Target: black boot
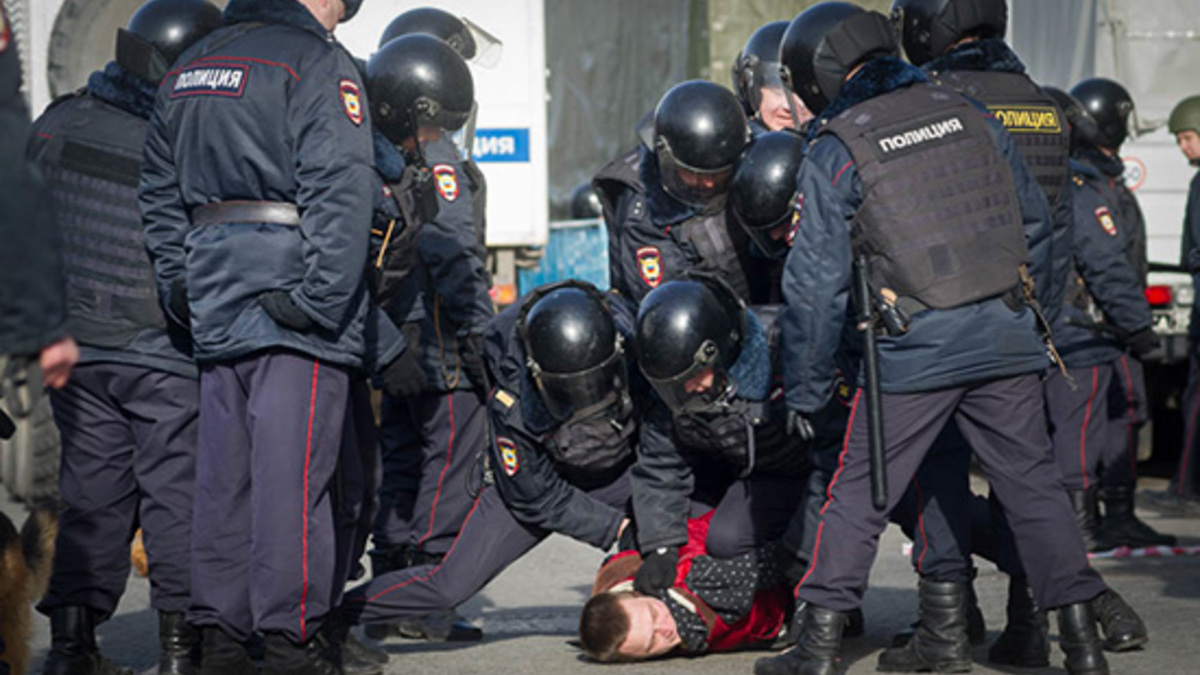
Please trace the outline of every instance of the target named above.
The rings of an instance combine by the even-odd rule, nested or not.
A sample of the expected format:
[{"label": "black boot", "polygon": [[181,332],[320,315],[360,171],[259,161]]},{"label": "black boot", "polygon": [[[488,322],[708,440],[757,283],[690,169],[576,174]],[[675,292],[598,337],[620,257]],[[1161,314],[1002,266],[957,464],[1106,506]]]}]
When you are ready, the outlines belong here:
[{"label": "black boot", "polygon": [[1148,642],[1148,632],[1146,626],[1135,611],[1121,596],[1110,588],[1092,600],[1090,604],[1100,625],[1105,638],[1105,646],[1114,652],[1127,651],[1141,647]]},{"label": "black boot", "polygon": [[1135,515],[1134,485],[1105,486],[1101,493],[1101,498],[1104,505],[1104,516],[1100,523],[1097,533],[1097,542],[1098,550],[1105,550],[1124,545],[1134,549],[1150,546],[1173,546],[1177,539],[1171,535],[1160,534]]},{"label": "black boot", "polygon": [[914,635],[903,647],[886,649],[879,657],[877,670],[884,672],[925,672],[930,671],[952,673],[969,672],[971,667],[967,629],[968,582],[937,582],[921,580],[919,588],[919,620]]},{"label": "black boot", "polygon": [[384,667],[389,662],[389,655],[383,650],[364,644],[353,635],[340,610],[334,610],[326,618],[321,630],[330,645],[340,650],[343,675],[381,675]]},{"label": "black boot", "polygon": [[1025,578],[1013,577],[1009,581],[1006,611],[1007,622],[1003,632],[989,650],[988,659],[993,663],[1029,668],[1049,667],[1048,617],[1039,609]]},{"label": "black boot", "polygon": [[132,671],[118,667],[100,654],[95,641],[95,619],[92,609],[82,606],[67,606],[53,609],[50,616],[52,640],[42,671],[43,675],[132,675]]},{"label": "black boot", "polygon": [[847,621],[847,613],[826,609],[807,603],[798,610],[799,628],[795,646],[777,656],[759,659],[755,662],[754,675],[839,675],[844,672],[845,666],[840,655],[842,634]]},{"label": "black boot", "polygon": [[1096,618],[1090,603],[1084,602],[1063,607],[1058,610],[1059,639],[1060,647],[1066,656],[1064,667],[1069,675],[1109,675],[1109,668],[1104,655],[1096,625]]},{"label": "black boot", "polygon": [[245,647],[218,627],[208,626],[201,629],[201,675],[258,675],[258,669],[250,659]]},{"label": "black boot", "polygon": [[319,634],[303,644],[296,644],[283,634],[277,633],[267,633],[264,637],[266,652],[262,675],[342,675],[341,665],[336,660],[337,650],[332,648]]},{"label": "black boot", "polygon": [[200,671],[199,667],[200,651],[200,634],[187,624],[183,612],[159,612],[159,632],[160,646],[159,675],[198,675]]},{"label": "black boot", "polygon": [[[405,568],[411,565],[411,555],[407,545],[393,550],[372,550],[369,554],[371,561],[372,577],[377,578],[389,572]],[[394,624],[369,624],[364,627],[364,634],[370,639],[380,641],[399,635]]]},{"label": "black boot", "polygon": [[[408,617],[389,627],[394,633],[404,638],[425,640],[433,642],[461,642],[480,641],[483,637],[483,631],[469,622],[453,609],[441,611],[420,616]],[[440,554],[430,554],[415,550],[411,555],[410,565],[438,565],[444,556]]]},{"label": "black boot", "polygon": [[1089,552],[1098,551],[1097,545],[1098,513],[1095,487],[1084,490],[1067,490],[1073,510],[1082,535],[1086,550]]},{"label": "black boot", "polygon": [[[968,643],[973,646],[982,644],[986,641],[987,633],[986,623],[982,612],[978,604],[978,599],[974,589],[973,582],[968,587],[967,628]],[[896,648],[904,647],[913,638],[920,621],[912,623],[909,629],[896,634],[892,638],[891,647]],[[850,637],[850,629],[853,625],[853,617],[851,617],[851,623],[846,632],[846,636]]]}]

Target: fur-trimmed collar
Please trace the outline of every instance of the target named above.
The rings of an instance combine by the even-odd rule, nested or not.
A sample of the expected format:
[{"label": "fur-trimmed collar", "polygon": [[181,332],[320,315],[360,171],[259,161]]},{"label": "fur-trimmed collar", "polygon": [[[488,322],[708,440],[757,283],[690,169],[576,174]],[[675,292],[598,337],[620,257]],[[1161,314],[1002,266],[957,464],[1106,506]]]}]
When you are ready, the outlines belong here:
[{"label": "fur-trimmed collar", "polygon": [[1109,156],[1095,146],[1088,146],[1077,150],[1074,155],[1080,162],[1092,166],[1101,173],[1110,177],[1120,176],[1124,174],[1125,168],[1123,160],[1117,155]]},{"label": "fur-trimmed collar", "polygon": [[233,24],[253,21],[268,24],[279,24],[292,26],[313,32],[322,37],[327,37],[329,33],[304,5],[296,0],[230,0],[223,13],[224,24]]},{"label": "fur-trimmed collar", "polygon": [[648,212],[653,223],[662,228],[683,222],[699,214],[698,209],[680,202],[663,190],[657,155],[643,146],[639,151],[640,155],[638,173],[644,189]]},{"label": "fur-trimmed collar", "polygon": [[406,162],[402,153],[379,129],[373,126],[372,129],[374,149],[374,158],[375,168],[386,181],[394,183],[400,180],[406,166]]},{"label": "fur-trimmed collar", "polygon": [[954,71],[996,71],[1022,74],[1026,72],[1026,68],[1017,55],[1002,38],[988,38],[961,44],[927,63],[922,70],[931,73]]},{"label": "fur-trimmed collar", "polygon": [[87,82],[87,92],[97,98],[135,116],[148,120],[153,112],[157,88],[156,84],[142,79],[113,61],[107,64],[103,70],[93,72]]},{"label": "fur-trimmed collar", "polygon": [[762,401],[766,399],[770,389],[771,379],[771,359],[765,331],[758,317],[751,311],[747,310],[746,333],[740,353],[728,372],[729,377],[737,386],[737,397],[745,400]]},{"label": "fur-trimmed collar", "polygon": [[826,123],[854,105],[889,92],[918,83],[930,81],[923,71],[895,57],[879,57],[866,62],[858,72],[844,84],[838,95],[814,122],[809,131],[810,141]]}]

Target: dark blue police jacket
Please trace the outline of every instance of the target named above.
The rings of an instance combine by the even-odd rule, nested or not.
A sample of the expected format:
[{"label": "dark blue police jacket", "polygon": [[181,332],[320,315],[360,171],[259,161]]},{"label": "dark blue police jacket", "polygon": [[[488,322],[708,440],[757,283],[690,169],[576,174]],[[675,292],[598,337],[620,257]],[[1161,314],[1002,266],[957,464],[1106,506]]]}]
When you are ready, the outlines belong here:
[{"label": "dark blue police jacket", "polygon": [[[1193,286],[1200,295],[1200,173],[1196,173],[1190,184],[1186,210],[1184,229],[1184,240],[1182,248],[1182,265],[1193,275]],[[1193,343],[1200,339],[1200,305],[1193,304],[1189,325],[1189,338]]]},{"label": "dark blue police jacket", "polygon": [[[831,396],[836,370],[835,355],[842,341],[852,286],[851,222],[863,199],[859,177],[848,148],[836,137],[825,134],[810,146],[798,180],[803,203],[783,277],[783,292],[788,305],[782,321],[788,407],[808,414],[820,409]],[[879,347],[882,389],[890,394],[929,391],[1043,370],[1051,364],[1036,328],[1034,313],[1026,307],[1013,312],[1001,299],[991,299],[947,310],[930,309],[912,317],[910,330],[900,337],[880,336]],[[996,120],[988,118],[988,127],[1011,168],[1022,210],[1030,268],[1041,294],[1049,282],[1051,221],[1045,195],[1032,177],[1007,132]],[[897,89],[928,80],[921,71],[894,58],[870,60],[842,89],[841,93],[813,124],[810,139],[831,119],[855,104]]]},{"label": "dark blue police jacket", "polygon": [[[1152,318],[1140,279],[1129,258],[1129,241],[1133,234],[1130,224],[1120,219],[1118,207],[1107,202],[1096,182],[1109,180],[1097,168],[1089,164],[1072,160],[1072,190],[1074,194],[1074,214],[1072,263],[1080,281],[1094,301],[1098,316],[1088,312],[1085,303],[1076,300],[1079,294],[1075,289],[1069,289],[1053,332],[1056,345],[1067,366],[1077,368],[1111,362],[1125,353],[1120,337],[1150,327]],[[1108,329],[1093,328],[1102,322]]]},{"label": "dark blue police jacket", "polygon": [[[186,279],[196,357],[201,363],[232,359],[265,348],[290,348],[340,365],[359,366],[368,340],[364,326],[368,300],[364,274],[371,216],[373,178],[371,129],[364,88],[351,57],[302,5],[293,0],[231,0],[225,10],[226,24],[186,52],[161,83],[145,151],[140,197],[148,247],[152,254],[160,293],[166,294],[178,278]],[[193,226],[191,212],[201,205],[236,200],[286,202],[299,206],[300,226],[266,222]],[[315,326],[296,332],[276,324],[257,302],[258,295],[274,290],[284,290]]]}]

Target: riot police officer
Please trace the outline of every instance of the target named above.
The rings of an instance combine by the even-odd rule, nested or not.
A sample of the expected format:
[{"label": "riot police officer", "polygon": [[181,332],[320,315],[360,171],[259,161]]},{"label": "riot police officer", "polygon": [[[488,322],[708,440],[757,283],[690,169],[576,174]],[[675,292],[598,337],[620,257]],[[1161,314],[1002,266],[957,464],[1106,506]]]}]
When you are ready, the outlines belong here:
[{"label": "riot police officer", "polygon": [[190,602],[190,540],[199,389],[187,331],[166,322],[159,307],[151,264],[144,248],[137,193],[142,151],[157,85],[178,55],[221,23],[220,9],[204,0],[151,0],[138,9],[117,37],[116,59],[90,77],[86,88],[56,100],[36,122],[30,153],[46,177],[67,258],[68,328],[82,346],[81,362],[68,386],[51,396],[62,445],[60,484],[64,505],[50,586],[38,609],[51,617],[52,642],[43,671],[48,674],[119,672],[96,649],[93,626],[114,614],[128,577],[130,543],[134,530],[141,526],[150,564],[151,604],[159,613],[160,673],[197,673],[198,635],[186,625],[184,613]]},{"label": "riot police officer", "polygon": [[[859,604],[879,532],[939,432],[952,418],[973,448],[1013,524],[1022,557],[1041,607],[1057,608],[1068,673],[1107,673],[1090,601],[1106,588],[1090,567],[1066,497],[1058,485],[1044,422],[1039,374],[1047,365],[1046,351],[1035,325],[1029,277],[1045,280],[1048,273],[1049,211],[1044,197],[1003,128],[969,100],[931,83],[921,71],[899,60],[896,39],[887,18],[847,3],[823,2],[798,15],[785,34],[780,59],[805,102],[818,116],[799,180],[802,207],[784,278],[787,307],[783,320],[788,405],[797,415],[811,415],[827,403],[834,374],[833,357],[842,338],[851,288],[852,256],[867,267],[865,300],[899,310],[910,319],[878,337],[887,494],[885,509],[873,508],[868,477],[868,433],[860,388],[851,411],[840,473],[830,485],[811,562],[796,592],[803,605],[795,650],[755,664],[758,674],[836,672],[840,667],[840,640],[847,612]],[[934,612],[958,646],[966,626],[966,583],[947,583],[921,592],[922,612]],[[944,667],[970,667],[967,650],[957,647]]]},{"label": "riot police officer", "polygon": [[[7,131],[0,149],[0,285],[7,289],[23,288],[23,293],[5,294],[0,310],[0,378],[5,378],[18,367],[9,363],[39,358],[45,386],[60,387],[64,385],[78,356],[78,347],[66,333],[66,306],[57,233],[50,218],[41,180],[24,160],[26,143],[29,137],[29,114],[21,89],[22,70],[16,42],[6,12],[0,9],[0,81],[0,122]],[[1,427],[8,418],[0,418]]]},{"label": "riot police officer", "polygon": [[[635,335],[639,366],[656,393],[657,403],[648,411],[633,477],[636,542],[644,561],[634,583],[640,592],[654,594],[672,585],[679,547],[687,540],[687,516],[692,511],[714,509],[705,548],[715,558],[732,558],[781,537],[801,499],[809,468],[805,445],[812,433],[791,433],[782,396],[776,306],[748,309],[727,284],[709,273],[691,272],[650,292],[639,307]],[[840,435],[835,425],[828,425],[833,435]]]},{"label": "riot police officer", "polygon": [[[1177,469],[1166,491],[1142,494],[1153,499],[1151,503],[1157,508],[1174,512],[1200,513],[1200,462],[1197,457],[1198,438],[1195,431],[1200,423],[1200,368],[1197,361],[1197,349],[1200,344],[1200,309],[1193,304],[1189,325],[1189,373],[1183,401],[1185,442]],[[1168,125],[1186,159],[1193,167],[1200,166],[1200,96],[1191,96],[1177,103],[1169,118]],[[1200,290],[1200,172],[1191,179],[1186,209],[1181,256],[1181,264],[1193,277],[1193,286]]]},{"label": "riot police officer", "polygon": [[[1134,126],[1135,105],[1122,85],[1100,77],[1078,83],[1070,92],[1077,101],[1072,149],[1075,208],[1074,270],[1063,311],[1066,315],[1055,330],[1066,364],[1079,385],[1074,391],[1058,378],[1048,380],[1049,415],[1055,428],[1056,454],[1086,539],[1095,551],[1123,546],[1173,545],[1175,537],[1157,533],[1134,514],[1137,430],[1146,422],[1148,406],[1141,358],[1158,347],[1149,307],[1144,295],[1148,272],[1145,221],[1135,196],[1124,184],[1125,165],[1118,152]],[[1101,412],[1088,407],[1089,393],[1097,400],[1120,401]],[[1103,502],[1104,515],[1098,518],[1096,502]]]},{"label": "riot police officer", "polygon": [[369,237],[372,176],[370,119],[360,78],[351,57],[331,35],[338,22],[352,17],[362,2],[231,0],[224,10],[225,26],[190,48],[162,81],[145,149],[140,186],[141,212],[159,287],[169,319],[191,329],[201,388],[192,553],[193,596],[188,622],[203,629],[203,673],[251,673],[255,668],[240,644],[256,631],[265,633],[266,673],[324,674],[338,671],[338,656],[318,634],[346,579],[337,556],[332,494],[352,371],[361,366],[366,348],[367,285],[363,274]]},{"label": "riot police officer", "polygon": [[487,408],[493,431],[489,456],[494,485],[471,482],[478,493],[454,545],[441,561],[387,572],[348,593],[346,607],[352,619],[361,623],[390,623],[404,617],[443,612],[469,599],[501,571],[552,533],[558,532],[603,550],[613,546],[628,524],[630,492],[629,470],[635,458],[645,386],[637,383],[629,344],[633,313],[619,296],[601,293],[585,282],[567,281],[537,289],[492,319],[486,333],[488,367],[495,387]]},{"label": "riot police officer", "polygon": [[755,30],[735,59],[732,66],[733,88],[747,113],[750,127],[754,135],[786,129],[800,130],[813,116],[802,101],[780,80],[779,59],[779,44],[789,22],[780,20],[767,23]]},{"label": "riot police officer", "polygon": [[652,147],[646,146],[609,164],[596,175],[594,183],[601,198],[609,234],[610,276],[613,288],[637,303],[651,290],[691,269],[713,271],[727,280],[741,298],[751,301],[762,295],[749,260],[743,232],[726,219],[726,195],[737,158],[750,138],[746,120],[736,97],[722,86],[694,79],[672,87],[661,99],[653,115]]},{"label": "riot police officer", "polygon": [[[389,223],[378,223],[380,253],[374,258],[380,277],[376,297],[413,346],[416,369],[406,383],[401,381],[385,395],[382,406],[383,478],[380,507],[374,526],[373,566],[376,577],[414,563],[434,562],[449,550],[473,501],[465,489],[467,477],[487,443],[484,399],[488,382],[482,366],[482,331],[492,313],[483,242],[482,204],[475,196],[483,181],[473,163],[462,159],[449,135],[465,126],[474,112],[473,80],[467,65],[448,44],[429,34],[412,34],[392,39],[367,64],[367,89],[375,111],[374,124],[384,138],[377,146],[377,157],[386,150],[399,155],[392,160],[377,158],[376,166],[392,197],[387,207],[398,211]],[[437,634],[432,627],[408,620],[400,631],[410,636],[475,641],[483,636],[477,628],[455,619],[448,633]],[[373,626],[372,637],[384,637],[388,632]]]}]

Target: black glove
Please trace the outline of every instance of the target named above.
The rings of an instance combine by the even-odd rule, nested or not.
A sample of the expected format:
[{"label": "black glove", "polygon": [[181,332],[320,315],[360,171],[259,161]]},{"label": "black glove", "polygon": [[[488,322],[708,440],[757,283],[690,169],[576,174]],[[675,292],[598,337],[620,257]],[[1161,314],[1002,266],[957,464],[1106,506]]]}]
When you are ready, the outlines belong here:
[{"label": "black glove", "polygon": [[190,330],[190,313],[187,294],[186,282],[181,276],[172,281],[169,288],[167,303],[169,312],[177,323],[183,327]]},{"label": "black glove", "polygon": [[637,572],[634,581],[634,590],[647,595],[655,595],[660,591],[673,587],[677,573],[678,551],[673,547],[661,547],[643,555],[643,563]]},{"label": "black glove", "polygon": [[1125,342],[1128,347],[1135,356],[1140,358],[1160,347],[1160,341],[1151,328],[1147,327],[1133,333],[1126,338]]},{"label": "black glove", "polygon": [[487,386],[488,378],[485,370],[484,355],[484,343],[483,336],[478,333],[471,333],[459,338],[459,355],[462,369],[469,378],[473,387],[483,401],[487,399]]},{"label": "black glove", "polygon": [[264,293],[258,296],[258,302],[272,319],[279,325],[297,332],[305,331],[313,327],[314,323],[293,301],[288,293],[284,291],[277,290]]},{"label": "black glove", "polygon": [[793,435],[798,437],[803,441],[811,441],[815,436],[815,431],[810,420],[802,414],[796,411],[788,410],[787,427],[789,435]]},{"label": "black glove", "polygon": [[384,368],[381,374],[386,392],[391,396],[405,398],[414,396],[423,391],[427,383],[427,379],[416,355],[418,347],[410,344],[405,350]]}]

